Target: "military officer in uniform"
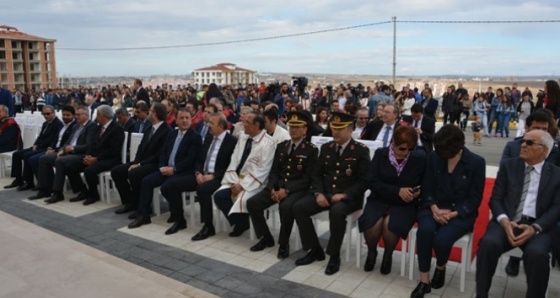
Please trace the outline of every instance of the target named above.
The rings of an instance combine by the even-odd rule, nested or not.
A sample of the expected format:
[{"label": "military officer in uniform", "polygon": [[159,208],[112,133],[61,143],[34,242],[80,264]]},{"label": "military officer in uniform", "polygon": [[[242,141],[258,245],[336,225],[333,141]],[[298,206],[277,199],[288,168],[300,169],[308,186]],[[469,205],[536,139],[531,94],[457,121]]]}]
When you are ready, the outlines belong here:
[{"label": "military officer in uniform", "polygon": [[289,257],[289,239],[294,221],[292,207],[295,202],[309,191],[313,166],[317,163],[318,148],[305,139],[307,128],[312,121],[307,114],[300,112],[288,113],[288,121],[290,140],[283,141],[277,145],[269,180],[268,186],[247,201],[247,209],[251,218],[259,242],[251,247],[250,251],[260,251],[275,244],[265,219],[264,210],[277,203],[279,204],[281,228],[278,241],[279,245],[278,258],[282,259]]},{"label": "military officer in uniform", "polygon": [[296,265],[306,265],[318,260],[325,260],[325,254],[320,244],[310,216],[329,209],[330,237],[326,252],[331,257],[324,273],[331,275],[339,271],[340,263],[340,249],[344,237],[347,215],[363,207],[363,198],[366,187],[364,179],[366,175],[370,161],[369,148],[351,138],[354,117],[345,113],[333,112],[329,123],[332,130],[333,141],[326,143],[321,146],[320,154],[312,175],[311,188],[308,194],[296,201],[292,208],[299,229],[304,251],[309,251],[306,255],[296,261]]}]

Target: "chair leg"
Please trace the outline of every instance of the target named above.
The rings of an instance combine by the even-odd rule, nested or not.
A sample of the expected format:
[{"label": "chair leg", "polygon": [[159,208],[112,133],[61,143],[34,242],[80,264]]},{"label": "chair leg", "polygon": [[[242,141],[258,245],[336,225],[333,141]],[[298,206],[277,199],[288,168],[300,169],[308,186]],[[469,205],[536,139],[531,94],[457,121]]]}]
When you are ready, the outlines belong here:
[{"label": "chair leg", "polygon": [[361,262],[361,255],[362,237],[362,232],[361,234],[358,230],[356,237],[356,244],[356,267],[359,268],[360,268]]},{"label": "chair leg", "polygon": [[416,238],[416,229],[414,229],[408,234],[410,235],[409,252],[409,280],[413,280],[414,271],[415,259]]},{"label": "chair leg", "polygon": [[345,256],[346,254],[346,262],[349,262],[350,260],[350,252],[352,237],[352,230],[353,232],[352,225],[352,220],[351,218],[347,218],[346,233],[347,234],[346,249]]},{"label": "chair leg", "polygon": [[161,215],[160,200],[160,188],[158,187],[156,188],[154,188],[153,193],[152,205],[153,211],[156,215],[156,216],[160,216]]},{"label": "chair leg", "polygon": [[405,275],[406,260],[407,252],[407,239],[402,239],[401,244],[401,271],[400,273],[403,278]]}]

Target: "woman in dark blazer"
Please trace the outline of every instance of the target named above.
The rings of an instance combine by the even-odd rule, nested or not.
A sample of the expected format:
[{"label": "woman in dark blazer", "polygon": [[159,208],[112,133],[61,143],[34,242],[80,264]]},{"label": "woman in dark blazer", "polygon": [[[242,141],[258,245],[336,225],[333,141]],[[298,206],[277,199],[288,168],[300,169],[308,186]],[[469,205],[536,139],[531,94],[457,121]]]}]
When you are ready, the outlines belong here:
[{"label": "woman in dark blazer", "polygon": [[[464,147],[465,137],[461,129],[453,125],[445,125],[434,136],[435,151],[428,156],[425,176],[422,187],[421,205],[417,215],[418,226],[417,239],[418,260],[421,280],[418,285],[412,293],[411,297],[423,297],[425,293],[429,293],[431,288],[438,289],[444,286],[445,280],[445,269],[453,244],[464,235],[472,231],[482,197],[485,184],[485,160]],[[432,254],[433,249],[437,260],[436,268],[430,284],[429,276]]]},{"label": "woman in dark blazer", "polygon": [[385,249],[380,272],[385,275],[390,273],[392,262],[392,254],[400,238],[406,239],[410,230],[414,224],[420,191],[418,187],[421,183],[425,167],[426,156],[424,150],[414,150],[418,137],[415,129],[409,126],[399,126],[394,132],[390,147],[381,148],[377,150],[371,163],[366,177],[368,186],[371,192],[359,221],[360,231],[364,233],[364,237],[368,247],[368,255],[364,267],[364,271],[373,271],[377,256],[377,247],[379,240],[383,238]]}]

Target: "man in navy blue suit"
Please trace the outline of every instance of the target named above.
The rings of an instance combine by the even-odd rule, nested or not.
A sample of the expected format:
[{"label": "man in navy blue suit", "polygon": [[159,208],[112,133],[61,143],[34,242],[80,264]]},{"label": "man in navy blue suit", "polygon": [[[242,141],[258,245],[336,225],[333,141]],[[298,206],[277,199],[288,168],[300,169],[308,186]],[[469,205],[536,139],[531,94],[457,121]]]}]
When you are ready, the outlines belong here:
[{"label": "man in navy blue suit", "polygon": [[[153,194],[153,189],[159,186],[173,188],[173,185],[180,185],[188,175],[194,175],[195,162],[201,149],[202,144],[200,135],[190,127],[192,118],[189,112],[185,108],[178,110],[176,121],[178,129],[171,132],[167,136],[163,151],[160,156],[159,171],[151,174],[142,179],[139,204],[135,218],[128,226],[130,228],[136,228],[150,223],[151,205]],[[170,218],[169,222],[174,222],[176,219]]]}]

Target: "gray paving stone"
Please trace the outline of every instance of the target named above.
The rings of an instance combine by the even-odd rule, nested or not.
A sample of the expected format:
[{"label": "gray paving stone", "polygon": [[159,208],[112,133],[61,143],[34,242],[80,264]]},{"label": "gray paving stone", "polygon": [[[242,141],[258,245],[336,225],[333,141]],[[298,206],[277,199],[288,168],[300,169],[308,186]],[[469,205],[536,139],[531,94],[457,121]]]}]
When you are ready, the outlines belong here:
[{"label": "gray paving stone", "polygon": [[216,295],[220,297],[232,297],[227,294],[228,290],[221,288],[203,281],[193,278],[188,283],[188,284],[197,288],[211,293]]},{"label": "gray paving stone", "polygon": [[215,272],[207,270],[207,271],[201,273],[196,276],[196,279],[209,283],[213,284],[219,280],[226,276],[226,274]]},{"label": "gray paving stone", "polygon": [[167,261],[162,264],[163,267],[176,271],[180,271],[188,267],[194,267],[191,264],[178,260],[165,256],[162,256],[161,259],[157,258],[151,261],[156,261],[157,259],[157,262],[162,261]]},{"label": "gray paving stone", "polygon": [[242,284],[246,283],[245,282],[245,281],[232,276],[226,276],[216,282],[215,281],[215,285],[223,288],[231,290],[236,288]]},{"label": "gray paving stone", "polygon": [[174,272],[167,277],[169,277],[181,282],[185,283],[189,283],[190,282],[192,278],[189,276],[182,274],[178,272]]},{"label": "gray paving stone", "polygon": [[181,272],[183,274],[193,277],[197,276],[200,274],[208,271],[207,269],[194,265],[189,265],[178,271]]}]

